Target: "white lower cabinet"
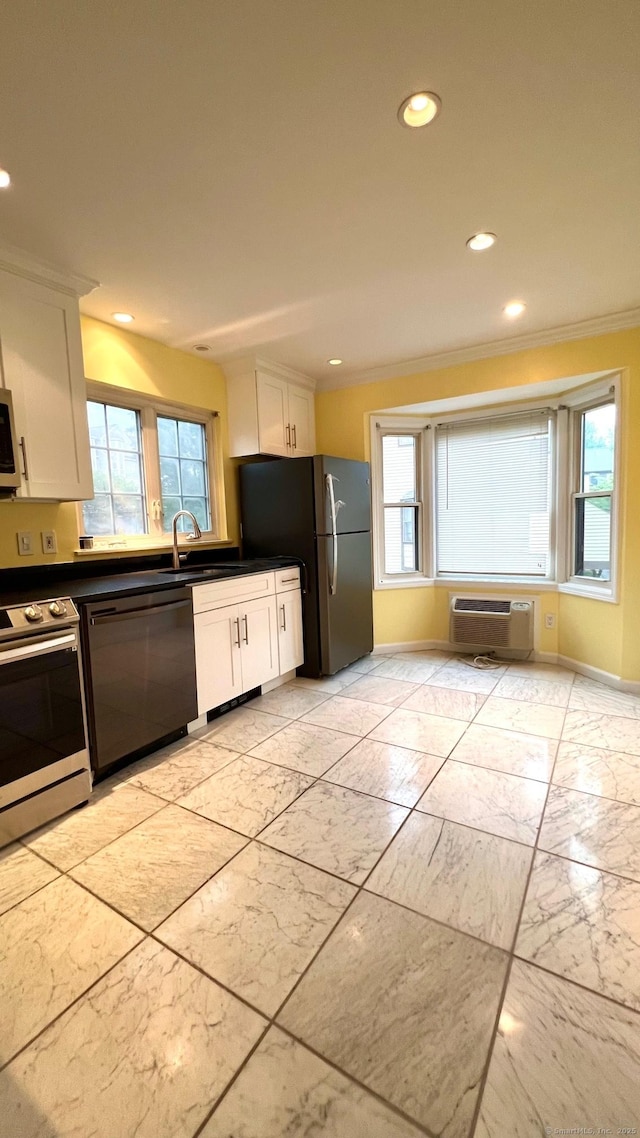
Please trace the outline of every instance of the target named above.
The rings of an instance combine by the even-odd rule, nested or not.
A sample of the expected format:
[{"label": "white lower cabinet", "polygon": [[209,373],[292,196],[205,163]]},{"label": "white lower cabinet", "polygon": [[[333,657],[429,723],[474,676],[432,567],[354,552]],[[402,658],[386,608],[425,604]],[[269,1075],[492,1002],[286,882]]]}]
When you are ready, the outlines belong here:
[{"label": "white lower cabinet", "polygon": [[248,691],[279,676],[278,638],[277,631],[276,598],[272,596],[246,602],[241,607],[240,630],[242,677],[243,691]]},{"label": "white lower cabinet", "polygon": [[198,714],[200,715],[242,693],[241,649],[238,640],[239,606],[233,606],[199,614],[194,616]]},{"label": "white lower cabinet", "polygon": [[[225,580],[214,584],[197,585],[193,587],[198,715],[202,714],[239,695],[274,679],[284,670],[280,662],[277,600],[275,594],[275,575],[271,573]],[[289,622],[292,628],[296,620],[292,615]],[[233,604],[234,593],[239,599]]]},{"label": "white lower cabinet", "polygon": [[300,589],[279,594],[277,598],[279,665],[279,674],[283,674],[292,670],[302,664],[304,659],[303,645],[301,601]]}]

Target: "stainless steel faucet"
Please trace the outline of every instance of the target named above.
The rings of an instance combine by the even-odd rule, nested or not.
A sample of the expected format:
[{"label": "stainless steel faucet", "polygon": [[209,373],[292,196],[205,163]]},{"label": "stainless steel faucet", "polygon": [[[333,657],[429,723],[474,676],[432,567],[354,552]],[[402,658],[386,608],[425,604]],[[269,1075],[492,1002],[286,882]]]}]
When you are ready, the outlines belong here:
[{"label": "stainless steel faucet", "polygon": [[178,519],[182,516],[190,518],[193,524],[193,532],[189,534],[185,535],[187,541],[194,541],[198,540],[202,537],[202,533],[198,523],[194,515],[189,510],[180,510],[174,516],[172,522],[173,546],[173,569],[177,571],[180,567],[180,556],[178,546],[178,538],[177,525]]}]

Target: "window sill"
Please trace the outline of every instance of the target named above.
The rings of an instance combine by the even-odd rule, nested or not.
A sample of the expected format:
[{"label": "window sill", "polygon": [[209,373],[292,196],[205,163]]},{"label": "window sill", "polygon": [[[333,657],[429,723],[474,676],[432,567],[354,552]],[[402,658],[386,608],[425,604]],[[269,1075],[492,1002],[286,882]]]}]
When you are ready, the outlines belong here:
[{"label": "window sill", "polygon": [[493,589],[504,592],[510,588],[528,591],[545,592],[556,592],[558,587],[557,583],[547,578],[531,577],[508,578],[484,577],[480,576],[474,577],[450,577],[445,576],[436,578],[435,584],[457,589],[460,591],[469,588],[481,587],[489,590]]},{"label": "window sill", "polygon": [[424,577],[403,580],[385,579],[374,584],[374,591],[396,590],[410,588],[441,586],[450,589],[457,589],[460,593],[466,589],[475,590],[506,592],[510,589],[527,592],[546,593],[562,593],[614,604],[619,604],[617,595],[611,590],[600,589],[581,585],[574,582],[559,583],[535,578],[513,580],[506,579],[498,581],[494,578],[469,578],[464,580],[452,578],[428,578]]},{"label": "window sill", "polygon": [[374,586],[374,591],[378,591],[425,587],[432,587],[435,583],[433,579],[420,576],[418,577],[396,578],[385,578],[375,581]]},{"label": "window sill", "polygon": [[557,588],[560,593],[591,599],[613,604],[619,604],[616,592],[611,588],[598,588],[573,581],[558,584]]},{"label": "window sill", "polygon": [[[116,543],[115,538],[113,544],[95,545],[89,549],[74,549],[73,554],[74,558],[116,557],[134,553],[161,553],[170,551],[174,545],[170,536],[165,540],[154,540],[146,542],[128,542]],[[230,547],[238,544],[229,538],[220,539],[211,538],[194,542],[179,541],[180,554],[198,549]]]}]

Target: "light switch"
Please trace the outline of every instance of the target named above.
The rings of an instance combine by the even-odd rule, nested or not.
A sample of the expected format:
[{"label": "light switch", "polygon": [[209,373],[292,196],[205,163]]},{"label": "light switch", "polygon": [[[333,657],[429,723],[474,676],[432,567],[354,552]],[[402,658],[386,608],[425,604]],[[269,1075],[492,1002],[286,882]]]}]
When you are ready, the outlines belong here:
[{"label": "light switch", "polygon": [[19,555],[24,556],[33,554],[32,541],[32,535],[30,531],[18,531],[17,533],[18,551]]}]

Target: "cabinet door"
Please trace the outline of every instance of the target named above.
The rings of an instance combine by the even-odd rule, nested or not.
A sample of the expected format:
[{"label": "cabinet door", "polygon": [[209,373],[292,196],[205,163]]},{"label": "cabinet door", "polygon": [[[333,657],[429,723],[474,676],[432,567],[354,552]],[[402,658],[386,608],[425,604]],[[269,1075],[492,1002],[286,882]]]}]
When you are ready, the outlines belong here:
[{"label": "cabinet door", "polygon": [[241,615],[242,685],[245,692],[268,681],[279,675],[278,639],[277,624],[276,598],[273,596],[244,603],[239,608]]},{"label": "cabinet door", "polygon": [[226,608],[198,614],[194,617],[198,715],[203,714],[242,692],[241,652],[239,643],[240,629],[240,610],[237,605]]},{"label": "cabinet door", "polygon": [[301,602],[301,593],[298,589],[278,595],[277,600],[279,656],[279,674],[281,675],[294,669],[303,663],[304,658],[303,647]]},{"label": "cabinet door", "polygon": [[286,457],[290,455],[290,429],[288,413],[288,384],[283,380],[261,372],[256,372],[256,383],[258,414],[259,447],[260,453]]},{"label": "cabinet door", "polygon": [[315,421],[314,396],[312,391],[289,384],[288,402],[289,420],[291,426],[292,456],[303,457],[315,454]]},{"label": "cabinet door", "polygon": [[93,493],[78,304],[76,298],[9,274],[3,274],[0,283],[0,338],[4,386],[12,391],[17,434],[24,439],[24,476],[21,496],[44,499],[80,500],[92,497]]}]

